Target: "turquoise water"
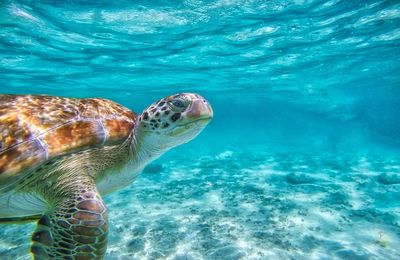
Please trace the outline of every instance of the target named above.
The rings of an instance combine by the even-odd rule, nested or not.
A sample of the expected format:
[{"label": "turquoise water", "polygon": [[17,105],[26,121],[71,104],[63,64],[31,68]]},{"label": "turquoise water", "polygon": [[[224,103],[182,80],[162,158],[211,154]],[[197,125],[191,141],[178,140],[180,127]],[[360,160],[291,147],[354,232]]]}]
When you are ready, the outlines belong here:
[{"label": "turquoise water", "polygon": [[[213,106],[215,118],[197,139],[171,151],[150,165],[133,185],[105,198],[110,211],[110,238],[106,259],[400,259],[400,1],[309,1],[305,0],[281,1],[234,0],[202,1],[50,1],[1,1],[0,6],[0,93],[26,93],[58,95],[72,97],[104,97],[117,101],[139,113],[154,101],[169,94],[184,92],[196,92],[207,98]],[[29,224],[0,226],[0,259],[28,259],[29,235],[35,226]]]}]

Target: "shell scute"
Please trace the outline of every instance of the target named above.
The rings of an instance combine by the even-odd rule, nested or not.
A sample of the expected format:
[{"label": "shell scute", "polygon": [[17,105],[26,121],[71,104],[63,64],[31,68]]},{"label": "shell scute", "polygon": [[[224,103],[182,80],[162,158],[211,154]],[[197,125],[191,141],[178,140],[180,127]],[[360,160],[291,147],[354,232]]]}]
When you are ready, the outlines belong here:
[{"label": "shell scute", "polygon": [[0,185],[2,180],[12,176],[15,172],[21,172],[38,163],[47,159],[47,155],[46,151],[42,146],[39,141],[35,140],[30,140],[32,141],[21,143],[20,145],[16,145],[7,150],[7,152],[0,153]]},{"label": "shell scute", "polygon": [[95,98],[83,99],[28,95],[21,96],[13,95],[0,95],[0,190],[12,178],[23,177],[25,172],[34,167],[49,160],[65,154],[90,149],[97,146],[122,143],[128,137],[134,126],[136,114],[121,105],[106,99]]},{"label": "shell scute", "polygon": [[10,113],[7,117],[4,113],[0,118],[0,138],[1,148],[5,149],[12,146],[31,138],[33,134],[25,123],[20,121],[17,113]]},{"label": "shell scute", "polygon": [[42,140],[47,144],[49,157],[53,157],[56,156],[64,151],[73,152],[76,150],[80,150],[94,146],[103,144],[103,143],[106,138],[106,136],[99,125],[96,121],[76,121],[59,127],[50,132],[43,136]]}]

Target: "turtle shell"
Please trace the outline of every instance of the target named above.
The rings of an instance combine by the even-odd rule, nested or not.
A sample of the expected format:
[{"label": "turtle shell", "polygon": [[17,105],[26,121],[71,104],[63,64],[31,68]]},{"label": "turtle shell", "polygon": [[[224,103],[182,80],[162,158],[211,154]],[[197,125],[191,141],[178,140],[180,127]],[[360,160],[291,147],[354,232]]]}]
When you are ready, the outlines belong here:
[{"label": "turtle shell", "polygon": [[113,145],[124,142],[132,131],[137,115],[130,110],[110,100],[95,98],[82,99],[32,95],[0,95],[0,189],[16,178],[23,177],[25,172],[47,161],[67,154],[81,151],[104,145]]}]

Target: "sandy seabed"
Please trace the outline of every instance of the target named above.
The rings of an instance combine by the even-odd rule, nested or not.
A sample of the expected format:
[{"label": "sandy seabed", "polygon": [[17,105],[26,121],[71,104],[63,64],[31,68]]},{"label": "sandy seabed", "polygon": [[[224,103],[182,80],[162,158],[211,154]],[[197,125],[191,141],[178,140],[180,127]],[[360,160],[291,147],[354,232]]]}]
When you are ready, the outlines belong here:
[{"label": "sandy seabed", "polygon": [[[400,259],[400,161],[374,156],[363,156],[309,155],[284,153],[274,154],[259,152],[250,154],[228,150],[223,152],[194,158],[189,155],[175,156],[171,159],[162,159],[150,165],[140,177],[129,187],[104,198],[110,212],[110,234],[106,259],[323,259]],[[0,259],[30,259],[28,252],[30,234],[34,228],[33,224],[0,226]]]}]

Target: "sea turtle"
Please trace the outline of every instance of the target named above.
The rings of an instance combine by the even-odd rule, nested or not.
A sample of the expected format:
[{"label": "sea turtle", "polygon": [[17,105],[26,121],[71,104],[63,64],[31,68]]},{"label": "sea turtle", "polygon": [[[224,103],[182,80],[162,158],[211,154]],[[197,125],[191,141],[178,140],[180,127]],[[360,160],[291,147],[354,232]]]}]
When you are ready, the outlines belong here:
[{"label": "sea turtle", "polygon": [[37,221],[37,225],[32,237],[32,243],[30,249],[34,259],[103,259],[106,249],[108,228],[106,207],[101,196],[126,186],[132,182],[147,164],[171,148],[189,141],[199,134],[212,118],[213,112],[209,103],[198,94],[183,93],[166,97],[154,103],[139,115],[110,100],[97,98],[81,99],[39,95],[0,95],[0,222],[15,223],[30,221]]}]

